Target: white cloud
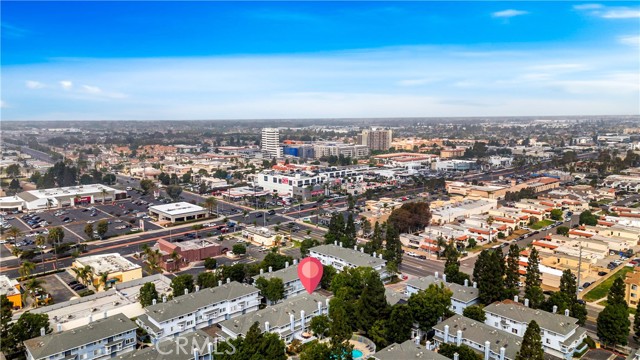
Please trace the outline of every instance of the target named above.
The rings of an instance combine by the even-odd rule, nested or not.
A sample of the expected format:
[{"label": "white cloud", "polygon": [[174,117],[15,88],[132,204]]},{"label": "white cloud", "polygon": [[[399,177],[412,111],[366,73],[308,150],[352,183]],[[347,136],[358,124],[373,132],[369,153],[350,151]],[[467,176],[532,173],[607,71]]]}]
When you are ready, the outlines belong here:
[{"label": "white cloud", "polygon": [[62,80],[64,81],[59,81],[60,86],[65,90],[70,90],[73,88],[73,84],[72,81],[66,80]]},{"label": "white cloud", "polygon": [[640,10],[634,9],[621,8],[619,9],[612,9],[605,11],[600,16],[607,19],[623,19],[640,18]]},{"label": "white cloud", "polygon": [[85,92],[92,94],[98,94],[102,93],[102,91],[99,87],[86,85],[82,85],[82,89],[83,88]]},{"label": "white cloud", "polygon": [[625,45],[640,47],[640,36],[636,35],[632,35],[630,36],[622,36],[618,37],[618,42]]},{"label": "white cloud", "polygon": [[512,9],[509,9],[505,10],[492,13],[492,16],[498,18],[509,18],[528,14],[528,12],[526,11]]},{"label": "white cloud", "polygon": [[603,5],[599,4],[591,3],[593,4],[585,4],[575,5],[572,7],[576,10],[593,10],[603,8]]},{"label": "white cloud", "polygon": [[37,81],[29,80],[28,80],[25,82],[25,86],[30,89],[41,89],[45,87],[46,86],[42,83]]}]

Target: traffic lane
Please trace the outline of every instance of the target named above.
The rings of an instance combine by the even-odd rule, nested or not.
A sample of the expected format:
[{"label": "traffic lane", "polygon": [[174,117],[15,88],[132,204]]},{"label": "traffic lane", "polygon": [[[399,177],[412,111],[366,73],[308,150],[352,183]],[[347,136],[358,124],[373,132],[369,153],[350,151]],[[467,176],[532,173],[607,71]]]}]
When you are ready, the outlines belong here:
[{"label": "traffic lane", "polygon": [[444,269],[444,263],[428,259],[422,259],[414,258],[404,254],[399,268],[402,272],[406,272],[409,274],[422,277],[423,276],[432,275],[436,272],[443,273]]}]

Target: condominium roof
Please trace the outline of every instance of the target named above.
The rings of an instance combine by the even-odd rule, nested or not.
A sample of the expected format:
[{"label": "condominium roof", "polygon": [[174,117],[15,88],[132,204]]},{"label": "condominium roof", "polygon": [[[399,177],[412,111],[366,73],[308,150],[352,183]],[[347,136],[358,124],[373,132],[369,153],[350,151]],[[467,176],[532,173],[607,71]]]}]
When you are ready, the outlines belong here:
[{"label": "condominium roof", "polygon": [[271,328],[276,328],[286,326],[290,323],[290,316],[292,313],[297,321],[301,316],[300,312],[305,310],[305,316],[309,315],[318,310],[318,303],[320,303],[323,309],[326,308],[326,303],[327,297],[316,293],[311,294],[302,294],[287,299],[282,302],[264,309],[246,314],[227,320],[220,322],[219,327],[227,329],[238,335],[245,334],[255,322],[258,322],[261,330],[264,332],[265,322],[269,322]]},{"label": "condominium roof", "polygon": [[399,303],[406,303],[408,300],[409,296],[402,292],[398,292],[386,287],[385,290],[385,295],[387,302],[391,306],[395,305]]},{"label": "condominium roof", "polygon": [[137,327],[135,323],[122,314],[118,314],[113,316],[97,320],[87,325],[71,330],[53,333],[24,341],[25,346],[35,359],[41,359],[94,342],[119,334],[135,330]]},{"label": "condominium roof", "polygon": [[289,282],[299,280],[298,271],[298,266],[288,266],[288,267],[276,271],[270,272],[266,272],[252,277],[256,280],[261,277],[262,277],[268,280],[272,278],[280,278],[285,284]]},{"label": "condominium roof", "polygon": [[358,267],[375,267],[385,265],[386,261],[373,256],[366,253],[351,249],[329,244],[325,244],[310,249],[310,254],[316,253],[327,256],[336,258],[344,261],[351,265]]},{"label": "condominium roof", "polygon": [[[449,325],[449,342],[457,336],[457,331],[462,330],[462,338],[468,341],[484,346],[485,342],[489,341],[491,351],[499,355],[501,346],[505,348],[505,357],[509,359],[514,359],[521,346],[521,338],[515,335],[502,330],[497,329],[483,323],[465,317],[460,315],[455,315],[432,327],[437,331],[444,333],[445,326]],[[441,341],[440,335],[436,332],[436,336]]]},{"label": "condominium roof", "polygon": [[[200,352],[200,356],[204,355],[201,351],[208,351],[208,343],[213,344],[215,352],[215,340],[202,330],[197,330],[180,335],[180,343],[171,339],[164,339],[155,346],[151,346],[141,349],[119,355],[112,359],[125,360],[190,360],[194,359],[194,350],[196,349]],[[185,344],[183,339],[186,339],[186,346],[181,344]]]},{"label": "condominium roof", "polygon": [[[476,299],[479,297],[479,289],[471,286],[465,286],[454,283],[448,282],[444,284],[453,292],[452,298],[461,302],[467,303]],[[418,278],[414,278],[407,281],[407,286],[412,286],[421,290],[425,290],[432,284],[438,284],[443,283],[443,280],[430,275],[425,277]]]},{"label": "condominium roof", "polygon": [[173,203],[153,206],[149,207],[150,212],[151,211],[159,212],[172,216],[187,214],[195,212],[199,212],[206,211],[206,209],[200,206],[186,202],[176,202],[178,203]]},{"label": "condominium roof", "polygon": [[506,299],[505,301],[492,303],[484,308],[486,313],[491,313],[504,318],[510,319],[514,321],[527,324],[535,320],[541,328],[562,335],[566,335],[578,328],[577,319],[563,314],[556,314],[549,312],[530,308],[518,303]]},{"label": "condominium roof", "polygon": [[378,351],[373,355],[376,360],[397,360],[401,359],[406,360],[412,359],[433,360],[448,360],[448,358],[433,351],[427,350],[425,346],[420,345],[411,340],[407,340],[401,344],[394,343]]},{"label": "condominium roof", "polygon": [[96,275],[103,272],[112,273],[130,271],[141,267],[140,266],[128,260],[118,253],[111,253],[109,254],[104,254],[94,255],[78,258],[74,261],[83,266],[89,266],[93,269],[93,273]]},{"label": "condominium roof", "polygon": [[162,322],[187,314],[192,313],[206,306],[245,296],[259,291],[256,287],[246,284],[241,284],[237,282],[230,282],[230,283],[212,288],[206,288],[199,291],[184,295],[179,296],[170,301],[157,303],[156,305],[152,305],[145,308],[147,316],[153,319],[157,322]]}]

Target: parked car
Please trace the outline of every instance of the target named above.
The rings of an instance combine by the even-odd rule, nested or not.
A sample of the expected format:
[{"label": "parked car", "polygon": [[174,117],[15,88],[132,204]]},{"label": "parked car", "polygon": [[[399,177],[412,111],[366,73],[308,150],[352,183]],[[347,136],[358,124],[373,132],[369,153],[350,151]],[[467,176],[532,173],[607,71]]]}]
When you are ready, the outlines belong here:
[{"label": "parked car", "polygon": [[608,273],[604,271],[600,271],[599,273],[598,271],[598,276],[603,276],[608,274]]}]

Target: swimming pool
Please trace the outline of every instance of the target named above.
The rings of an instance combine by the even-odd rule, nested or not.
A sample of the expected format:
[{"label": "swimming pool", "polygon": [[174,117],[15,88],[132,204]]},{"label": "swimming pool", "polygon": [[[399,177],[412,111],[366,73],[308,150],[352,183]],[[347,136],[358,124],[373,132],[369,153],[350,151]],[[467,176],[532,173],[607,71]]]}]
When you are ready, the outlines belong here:
[{"label": "swimming pool", "polygon": [[355,349],[353,349],[352,352],[352,357],[354,360],[358,360],[362,358],[363,354],[362,351]]}]

